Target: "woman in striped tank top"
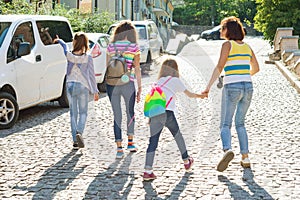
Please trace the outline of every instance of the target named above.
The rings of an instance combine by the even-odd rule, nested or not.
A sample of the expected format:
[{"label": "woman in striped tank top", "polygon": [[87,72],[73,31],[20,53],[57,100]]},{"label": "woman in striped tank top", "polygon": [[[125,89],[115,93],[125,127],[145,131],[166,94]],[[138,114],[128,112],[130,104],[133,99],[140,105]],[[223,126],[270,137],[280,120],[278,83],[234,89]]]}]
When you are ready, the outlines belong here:
[{"label": "woman in striped tank top", "polygon": [[235,115],[235,127],[238,135],[240,150],[242,157],[240,164],[246,168],[250,168],[250,161],[248,157],[249,150],[248,147],[248,136],[245,127],[245,117],[251,102],[253,91],[253,89],[251,77],[259,71],[259,66],[254,53],[250,46],[243,41],[245,34],[243,27],[239,19],[233,16],[225,18],[221,22],[221,37],[227,40],[223,43],[218,63],[214,70],[210,80],[205,90],[202,92],[208,94],[212,85],[218,78],[224,69],[225,75],[223,80],[224,86],[222,93],[221,115],[220,132],[224,154],[220,162],[218,163],[217,170],[221,172],[227,169],[229,162],[233,159],[234,155],[231,149],[231,129],[234,113]]}]

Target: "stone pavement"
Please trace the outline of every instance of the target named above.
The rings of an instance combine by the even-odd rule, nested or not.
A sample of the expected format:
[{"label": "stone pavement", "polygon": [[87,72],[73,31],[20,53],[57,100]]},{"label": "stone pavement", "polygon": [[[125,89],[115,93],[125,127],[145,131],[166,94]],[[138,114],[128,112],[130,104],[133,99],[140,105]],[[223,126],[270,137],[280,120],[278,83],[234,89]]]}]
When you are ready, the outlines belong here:
[{"label": "stone pavement", "polygon": [[[234,126],[232,130],[232,141],[235,157],[226,171],[222,173],[216,171],[216,166],[222,155],[221,146],[218,130],[220,103],[220,90],[214,86],[209,99],[190,99],[182,94],[177,96],[178,114],[178,121],[186,142],[189,153],[196,160],[191,173],[185,172],[176,144],[168,131],[163,131],[155,158],[154,171],[158,178],[152,182],[143,182],[141,177],[145,160],[145,153],[148,142],[149,130],[146,119],[143,115],[143,102],[138,103],[136,107],[136,135],[135,140],[139,147],[139,151],[135,153],[126,152],[125,158],[121,160],[115,160],[115,147],[112,124],[112,114],[108,98],[104,93],[99,101],[90,103],[88,122],[84,135],[87,148],[77,151],[72,151],[68,109],[61,109],[57,103],[47,103],[22,111],[16,126],[8,130],[0,130],[0,199],[129,199],[213,199],[235,199],[239,200],[250,199],[300,199],[300,150],[300,135],[299,118],[300,96],[275,66],[264,64],[270,47],[268,43],[258,38],[245,38],[252,47],[260,63],[261,71],[253,78],[255,89],[253,100],[246,119],[246,125],[249,135],[250,159],[252,163],[252,169],[243,169],[239,164],[240,159],[238,142]],[[199,92],[203,90],[217,60],[222,41],[211,41],[199,40],[186,45],[178,56],[174,57],[179,63],[181,77],[189,89]],[[152,82],[156,79],[159,67],[155,64],[148,74],[143,75],[143,97],[149,89]],[[156,64],[163,60],[164,56],[157,60]],[[124,147],[127,139],[124,133]]]}]

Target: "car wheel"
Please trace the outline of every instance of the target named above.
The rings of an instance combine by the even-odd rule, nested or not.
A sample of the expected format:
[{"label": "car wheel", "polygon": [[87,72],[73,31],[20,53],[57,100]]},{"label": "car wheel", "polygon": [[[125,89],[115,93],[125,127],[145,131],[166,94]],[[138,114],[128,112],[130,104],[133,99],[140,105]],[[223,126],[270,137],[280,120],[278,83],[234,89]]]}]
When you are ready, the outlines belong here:
[{"label": "car wheel", "polygon": [[61,97],[58,98],[59,105],[64,108],[68,108],[69,106],[69,104],[67,96],[66,84],[66,80],[64,80],[63,90],[62,93]]},{"label": "car wheel", "polygon": [[141,68],[142,72],[149,71],[151,70],[150,67],[151,69],[152,59],[150,52],[148,52],[146,63],[145,62],[142,66],[141,64]]},{"label": "car wheel", "polygon": [[7,129],[12,127],[16,122],[18,118],[19,114],[19,108],[16,99],[10,94],[6,92],[0,92],[0,129]]},{"label": "car wheel", "polygon": [[164,51],[163,47],[160,47],[160,53],[161,55],[165,52]]},{"label": "car wheel", "polygon": [[106,81],[101,82],[103,83],[98,83],[97,86],[98,86],[98,90],[101,92],[106,92]]}]

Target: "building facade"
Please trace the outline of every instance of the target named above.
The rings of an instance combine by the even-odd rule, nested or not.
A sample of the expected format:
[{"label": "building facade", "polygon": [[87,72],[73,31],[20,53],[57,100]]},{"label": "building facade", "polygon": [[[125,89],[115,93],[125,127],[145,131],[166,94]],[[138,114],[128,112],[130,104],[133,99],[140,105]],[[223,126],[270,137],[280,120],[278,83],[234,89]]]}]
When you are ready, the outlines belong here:
[{"label": "building facade", "polygon": [[174,8],[171,0],[26,0],[30,3],[36,3],[38,7],[41,4],[52,4],[53,9],[56,4],[64,4],[68,8],[74,8],[79,9],[84,12],[91,12],[89,13],[107,11],[111,13],[115,13],[115,20],[117,21],[127,19],[134,21],[147,20],[153,20],[156,24],[159,30],[161,36],[164,41],[169,41],[170,37],[170,32],[172,25],[173,19],[172,21],[173,12]]},{"label": "building facade", "polygon": [[73,8],[77,8],[85,12],[100,12],[107,11],[115,14],[115,20],[117,21],[127,19],[138,21],[143,20],[153,20],[156,24],[163,40],[168,41],[170,37],[170,32],[174,7],[173,6],[171,0],[75,0],[56,0],[57,3],[64,4],[68,7]]}]

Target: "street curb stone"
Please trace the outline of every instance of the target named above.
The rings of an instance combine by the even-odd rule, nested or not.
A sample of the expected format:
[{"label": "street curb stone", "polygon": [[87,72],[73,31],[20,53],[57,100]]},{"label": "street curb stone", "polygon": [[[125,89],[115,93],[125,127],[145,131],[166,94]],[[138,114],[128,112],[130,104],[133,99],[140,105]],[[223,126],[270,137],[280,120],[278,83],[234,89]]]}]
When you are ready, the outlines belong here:
[{"label": "street curb stone", "polygon": [[300,78],[295,75],[287,69],[281,61],[275,61],[275,64],[276,66],[286,78],[296,90],[300,93]]}]

